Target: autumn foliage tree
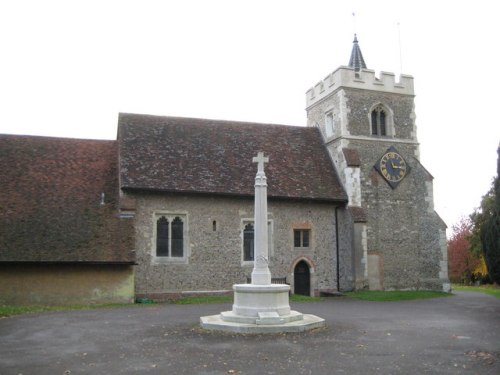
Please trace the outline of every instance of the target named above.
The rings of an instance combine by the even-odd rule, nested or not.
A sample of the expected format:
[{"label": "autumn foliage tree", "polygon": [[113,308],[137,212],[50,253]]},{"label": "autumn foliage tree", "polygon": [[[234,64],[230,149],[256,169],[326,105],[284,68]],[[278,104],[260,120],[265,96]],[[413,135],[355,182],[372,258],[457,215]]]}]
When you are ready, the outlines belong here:
[{"label": "autumn foliage tree", "polygon": [[451,237],[448,241],[448,257],[449,277],[452,282],[468,284],[472,283],[477,275],[475,275],[476,270],[481,266],[481,259],[471,251],[471,244],[469,239],[471,235],[471,221],[463,217],[460,222],[452,227],[453,232]]}]

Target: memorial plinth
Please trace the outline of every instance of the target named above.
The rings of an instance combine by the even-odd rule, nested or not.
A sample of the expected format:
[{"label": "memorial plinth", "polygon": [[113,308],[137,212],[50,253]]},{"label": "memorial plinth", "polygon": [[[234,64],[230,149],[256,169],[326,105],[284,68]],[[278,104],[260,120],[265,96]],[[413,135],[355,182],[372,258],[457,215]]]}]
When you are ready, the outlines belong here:
[{"label": "memorial plinth", "polygon": [[277,284],[262,285],[246,284],[238,284],[233,285],[234,295],[233,313],[237,315],[257,317],[259,312],[275,312],[281,315],[285,315],[289,314],[291,310],[289,304],[289,294],[290,286]]},{"label": "memorial plinth", "polygon": [[262,333],[295,332],[303,331],[325,326],[325,320],[316,316],[292,311],[289,304],[289,296],[290,286],[281,284],[271,284],[271,273],[269,269],[267,214],[267,180],[264,170],[264,164],[270,160],[261,152],[252,161],[258,163],[258,171],[255,179],[254,246],[254,266],[251,279],[251,284],[233,284],[234,300],[232,311],[227,311],[217,315],[200,317],[201,326],[206,329],[219,330],[246,333]]}]

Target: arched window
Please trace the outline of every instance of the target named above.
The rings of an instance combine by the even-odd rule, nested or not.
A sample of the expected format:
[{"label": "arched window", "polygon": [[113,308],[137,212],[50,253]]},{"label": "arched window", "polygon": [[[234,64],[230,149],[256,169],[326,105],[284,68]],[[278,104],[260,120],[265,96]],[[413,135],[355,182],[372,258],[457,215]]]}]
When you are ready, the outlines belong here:
[{"label": "arched window", "polygon": [[163,258],[164,262],[172,258],[185,258],[184,240],[185,242],[184,224],[186,217],[182,216],[162,214],[156,221],[156,258]]},{"label": "arched window", "polygon": [[169,221],[164,215],[157,220],[157,235],[156,252],[156,256],[160,257],[161,256],[169,256]]},{"label": "arched window", "polygon": [[372,109],[371,114],[371,135],[386,136],[388,135],[387,126],[389,116],[387,111],[382,105],[378,105]]},{"label": "arched window", "polygon": [[249,223],[244,227],[243,236],[244,259],[244,261],[253,261],[254,259],[254,228],[253,224]]},{"label": "arched window", "polygon": [[183,222],[180,217],[175,217],[171,224],[172,230],[172,252],[171,257],[183,257]]}]

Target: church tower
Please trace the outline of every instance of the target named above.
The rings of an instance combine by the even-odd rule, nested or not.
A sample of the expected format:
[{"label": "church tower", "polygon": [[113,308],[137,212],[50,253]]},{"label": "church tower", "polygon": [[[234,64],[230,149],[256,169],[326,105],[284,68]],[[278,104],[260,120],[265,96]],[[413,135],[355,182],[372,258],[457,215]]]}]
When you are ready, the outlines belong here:
[{"label": "church tower", "polygon": [[375,72],[367,68],[355,34],[348,66],[341,66],[307,91],[306,96],[308,126],[314,126],[320,129],[325,143],[349,197],[348,214],[353,223],[352,264],[342,266],[353,269],[344,273],[352,276],[351,287],[358,289],[367,288],[374,290],[415,289],[448,290],[449,286],[447,271],[446,226],[434,210],[433,203],[432,177],[419,161],[419,146],[415,121],[413,76],[401,74],[397,82],[393,73],[381,72],[377,78]]}]

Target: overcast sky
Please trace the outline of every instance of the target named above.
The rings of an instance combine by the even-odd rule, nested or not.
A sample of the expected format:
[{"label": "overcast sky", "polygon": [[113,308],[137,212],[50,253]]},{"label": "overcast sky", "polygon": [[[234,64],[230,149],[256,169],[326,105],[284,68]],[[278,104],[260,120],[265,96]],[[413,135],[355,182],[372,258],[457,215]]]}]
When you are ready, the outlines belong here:
[{"label": "overcast sky", "polygon": [[488,190],[496,171],[497,147],[500,141],[499,100],[498,90],[500,86],[498,38],[500,31],[496,1],[383,1],[258,0],[106,1],[41,1],[3,0],[0,5],[0,133],[107,139],[116,139],[118,112],[209,118],[297,125],[306,125],[305,92],[337,67],[348,63],[355,31],[368,69],[413,75],[415,80],[418,138],[421,144],[421,161],[434,177],[435,208],[449,226],[471,213]]}]

